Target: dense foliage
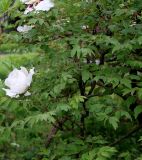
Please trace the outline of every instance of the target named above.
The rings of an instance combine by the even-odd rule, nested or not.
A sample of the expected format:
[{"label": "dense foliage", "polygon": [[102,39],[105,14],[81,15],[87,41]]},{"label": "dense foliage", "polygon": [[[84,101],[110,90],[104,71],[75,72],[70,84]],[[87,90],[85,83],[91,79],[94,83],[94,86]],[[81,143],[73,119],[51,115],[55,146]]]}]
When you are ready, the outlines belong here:
[{"label": "dense foliage", "polygon": [[[142,123],[142,38],[142,0],[94,0],[90,1],[76,0],[54,0],[55,6],[49,11],[36,13],[32,12],[26,15],[22,14],[25,6],[17,0],[14,4],[8,0],[1,0],[0,5],[0,15],[7,14],[9,18],[2,25],[5,32],[0,35],[0,51],[4,53],[15,53],[38,52],[39,56],[34,56],[33,59],[27,59],[23,60],[21,55],[20,63],[16,60],[8,61],[2,65],[4,69],[0,69],[0,88],[5,88],[4,81],[8,74],[13,68],[23,66],[30,68],[34,66],[36,71],[30,88],[31,96],[27,97],[22,95],[18,98],[11,98],[5,95],[4,91],[0,89],[0,159],[5,160],[106,160],[142,160],[142,141],[141,133]],[[34,27],[26,33],[18,33],[16,30],[17,26],[26,24]]]}]

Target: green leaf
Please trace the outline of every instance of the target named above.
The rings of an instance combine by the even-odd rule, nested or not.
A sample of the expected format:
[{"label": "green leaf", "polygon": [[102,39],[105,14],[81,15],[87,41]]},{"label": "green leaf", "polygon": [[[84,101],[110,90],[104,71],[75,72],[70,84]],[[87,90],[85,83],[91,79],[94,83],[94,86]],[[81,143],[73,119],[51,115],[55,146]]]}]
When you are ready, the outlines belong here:
[{"label": "green leaf", "polygon": [[115,116],[119,119],[122,117],[126,117],[128,119],[132,120],[131,116],[127,111],[121,110],[120,111],[116,111],[115,114]]},{"label": "green leaf", "polygon": [[85,83],[88,79],[89,81],[90,76],[91,78],[91,73],[87,70],[83,70],[82,73],[82,79]]},{"label": "green leaf", "polygon": [[104,146],[105,147],[101,147],[98,152],[97,155],[97,160],[104,160],[102,159],[106,160],[111,158],[117,151],[114,147]]},{"label": "green leaf", "polygon": [[109,123],[112,125],[115,130],[118,128],[118,124],[119,120],[118,121],[117,117],[110,117],[109,119]]},{"label": "green leaf", "polygon": [[142,37],[141,35],[138,39],[138,42],[141,46],[142,42]]},{"label": "green leaf", "polygon": [[138,94],[138,96],[141,100],[142,98],[142,88],[138,88],[137,90]]},{"label": "green leaf", "polygon": [[83,102],[85,101],[83,100],[87,97],[85,97],[77,94],[73,96],[70,100],[70,105],[73,107],[71,108],[78,109],[80,103]]},{"label": "green leaf", "polygon": [[127,79],[128,78],[124,78],[119,82],[129,88],[131,88],[131,80]]},{"label": "green leaf", "polygon": [[4,118],[5,120],[5,115],[4,115],[0,113],[0,122],[3,122]]},{"label": "green leaf", "polygon": [[141,112],[142,114],[142,105],[140,105],[136,106],[136,108],[134,110],[134,116],[136,119]]},{"label": "green leaf", "polygon": [[81,50],[80,46],[76,45],[75,45],[71,52],[71,57],[74,57],[76,54],[79,59],[81,54]]},{"label": "green leaf", "polygon": [[62,111],[66,111],[66,112],[70,110],[71,107],[67,104],[63,103],[61,103],[57,105],[57,110]]},{"label": "green leaf", "polygon": [[0,13],[3,13],[7,11],[10,6],[10,5],[12,1],[10,0],[1,0],[0,3]]},{"label": "green leaf", "polygon": [[55,112],[53,111],[49,111],[51,112],[47,112],[43,113],[30,116],[24,119],[24,123],[30,125],[30,127],[33,127],[33,125],[39,123],[37,122],[48,121],[50,123],[54,123],[55,121],[55,117],[54,119]]},{"label": "green leaf", "polygon": [[141,135],[138,141],[140,141],[138,142],[142,141],[142,137]]}]

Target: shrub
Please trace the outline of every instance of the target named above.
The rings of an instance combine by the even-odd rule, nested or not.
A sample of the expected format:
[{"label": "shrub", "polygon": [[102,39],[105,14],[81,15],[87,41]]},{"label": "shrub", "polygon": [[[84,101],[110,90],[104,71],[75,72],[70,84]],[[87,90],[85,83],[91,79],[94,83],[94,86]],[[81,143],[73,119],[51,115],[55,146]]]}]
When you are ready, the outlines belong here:
[{"label": "shrub", "polygon": [[[77,159],[86,160],[135,159],[141,159],[141,145],[140,130],[142,126],[141,108],[142,101],[141,74],[142,65],[141,58],[141,46],[142,42],[141,27],[141,0],[130,0],[124,1],[118,0],[114,1],[106,0],[87,1],[73,0],[54,1],[55,6],[48,11],[31,12],[26,15],[23,14],[24,4],[18,3],[10,8],[10,3],[8,6],[9,13],[11,20],[19,16],[19,21],[16,21],[16,25],[29,25],[34,27],[26,33],[19,33],[15,30],[7,34],[3,34],[1,39],[2,45],[7,44],[15,44],[15,47],[6,49],[7,52],[28,51],[36,50],[40,53],[39,57],[34,59],[32,63],[25,64],[26,67],[34,66],[36,73],[33,78],[32,84],[30,88],[31,96],[27,97],[22,95],[18,98],[8,98],[2,90],[0,92],[0,100],[1,136],[0,140],[1,154],[1,159],[8,158],[6,159],[36,160],[40,159],[59,160],[73,160]],[[15,24],[9,24],[4,27],[15,26]],[[4,87],[3,79],[0,86]],[[12,12],[16,7],[17,13]]]}]

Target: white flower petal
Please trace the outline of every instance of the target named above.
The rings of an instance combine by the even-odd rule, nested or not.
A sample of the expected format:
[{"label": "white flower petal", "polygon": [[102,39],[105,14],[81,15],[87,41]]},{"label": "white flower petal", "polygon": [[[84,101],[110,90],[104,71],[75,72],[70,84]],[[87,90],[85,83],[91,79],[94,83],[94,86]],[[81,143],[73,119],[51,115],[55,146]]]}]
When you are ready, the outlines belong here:
[{"label": "white flower petal", "polygon": [[32,77],[34,73],[35,75],[34,66],[32,69],[31,68],[27,77],[27,84],[29,87],[32,81]]},{"label": "white flower petal", "polygon": [[18,94],[14,97],[17,98],[19,97],[19,94]]},{"label": "white flower petal", "polygon": [[34,70],[35,70],[34,66],[31,70],[30,68],[30,72],[32,75],[36,73],[35,72]]},{"label": "white flower petal", "polygon": [[6,81],[4,82],[7,87],[10,87],[11,86],[11,82],[8,78],[4,80]]},{"label": "white flower petal", "polygon": [[32,94],[28,91],[23,95],[26,96],[30,96]]},{"label": "white flower petal", "polygon": [[28,76],[28,72],[26,68],[21,66],[22,67],[20,67],[22,72],[27,76]]},{"label": "white flower petal", "polygon": [[15,74],[16,74],[18,70],[16,68],[11,72],[10,73],[8,76],[9,77],[5,79],[5,82],[4,82],[7,87],[10,87],[12,84],[11,78],[13,78]]},{"label": "white flower petal", "polygon": [[13,97],[18,98],[16,93],[13,92],[9,89],[2,88],[6,93],[6,95],[12,98],[15,98]]}]

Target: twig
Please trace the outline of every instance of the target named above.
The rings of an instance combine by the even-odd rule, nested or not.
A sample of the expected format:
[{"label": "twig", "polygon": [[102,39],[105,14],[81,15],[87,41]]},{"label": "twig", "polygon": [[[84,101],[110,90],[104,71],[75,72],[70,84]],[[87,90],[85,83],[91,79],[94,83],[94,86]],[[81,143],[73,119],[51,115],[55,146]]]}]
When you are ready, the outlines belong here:
[{"label": "twig", "polygon": [[125,135],[121,137],[109,145],[112,146],[119,144],[122,140],[123,140],[129,137],[134,133],[138,131],[142,128],[142,125],[138,125],[136,126]]},{"label": "twig", "polygon": [[79,85],[80,93],[82,96],[85,96],[85,84],[82,79],[82,76],[80,74],[78,85]]},{"label": "twig", "polygon": [[[82,137],[84,137],[85,131],[85,119],[87,116],[88,115],[88,111],[86,107],[85,101],[83,102],[82,103],[83,107],[83,111],[81,115],[81,121],[80,119],[82,126],[81,130],[80,128],[80,133]],[[81,74],[80,75],[78,84],[79,86],[81,96],[85,96],[85,83],[83,82]]]},{"label": "twig", "polygon": [[61,118],[62,119],[56,121],[53,125],[53,126],[50,131],[48,135],[47,139],[45,143],[45,147],[47,148],[50,144],[52,140],[56,134],[59,129],[63,127],[62,126],[65,122],[67,119],[68,118],[65,117]]}]

